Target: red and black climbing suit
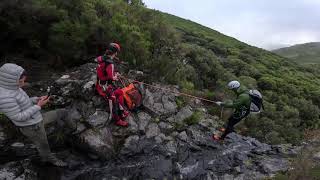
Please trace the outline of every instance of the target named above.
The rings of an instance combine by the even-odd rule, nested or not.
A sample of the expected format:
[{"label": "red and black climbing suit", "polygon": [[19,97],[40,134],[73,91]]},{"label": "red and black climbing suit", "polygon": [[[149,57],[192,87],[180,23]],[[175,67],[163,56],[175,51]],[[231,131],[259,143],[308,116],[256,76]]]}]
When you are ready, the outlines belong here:
[{"label": "red and black climbing suit", "polygon": [[116,75],[117,69],[116,71],[115,66],[113,61],[109,56],[103,55],[105,56],[101,56],[97,57],[98,66],[97,69],[97,76],[96,89],[100,96],[101,95],[107,102],[112,99],[113,106],[112,111],[113,109],[112,116],[114,120],[115,120],[117,125],[122,126],[128,126],[128,123],[124,120],[129,113],[128,112],[124,110],[124,94],[122,90],[118,87],[115,85],[115,81],[117,81]]}]

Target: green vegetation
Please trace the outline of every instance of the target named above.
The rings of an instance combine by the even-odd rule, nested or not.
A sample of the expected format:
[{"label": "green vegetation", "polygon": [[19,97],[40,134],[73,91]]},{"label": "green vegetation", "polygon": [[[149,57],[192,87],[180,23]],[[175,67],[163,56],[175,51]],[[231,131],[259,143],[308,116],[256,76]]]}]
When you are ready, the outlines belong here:
[{"label": "green vegetation", "polygon": [[181,96],[178,96],[178,98],[177,96],[175,100],[178,107],[178,109],[180,109],[186,105],[186,102],[185,97]]},{"label": "green vegetation", "polygon": [[185,131],[185,124],[181,122],[174,122],[173,125],[174,129],[179,132],[183,131],[184,129]]},{"label": "green vegetation", "polygon": [[296,45],[289,47],[272,51],[284,57],[286,57],[293,60],[298,63],[305,64],[320,64],[320,42],[315,42],[313,43],[309,43]]},{"label": "green vegetation", "polygon": [[196,124],[198,124],[201,119],[203,116],[203,114],[199,111],[195,111],[197,112],[193,112],[193,114],[189,117],[183,120],[183,122],[187,124],[188,126]]},{"label": "green vegetation", "polygon": [[0,56],[15,54],[47,61],[56,67],[72,66],[84,63],[87,58],[103,53],[107,43],[113,41],[119,42],[122,46],[120,58],[129,63],[130,68],[144,71],[147,75],[149,81],[154,81],[179,85],[184,91],[193,92],[203,91],[204,96],[217,96],[217,91],[226,92],[225,97],[232,98],[233,94],[226,89],[227,81],[238,79],[248,87],[257,88],[263,93],[265,101],[265,111],[259,115],[250,117],[245,124],[248,130],[244,133],[269,143],[283,143],[288,142],[299,143],[305,130],[316,129],[320,127],[320,98],[320,70],[316,67],[302,67],[284,58],[270,52],[250,46],[220,33],[190,21],[156,11],[145,8],[140,0],[125,1],[121,0],[84,0],[80,1],[72,0],[67,1],[61,0],[1,0],[0,5],[0,25],[5,28],[0,33]]}]

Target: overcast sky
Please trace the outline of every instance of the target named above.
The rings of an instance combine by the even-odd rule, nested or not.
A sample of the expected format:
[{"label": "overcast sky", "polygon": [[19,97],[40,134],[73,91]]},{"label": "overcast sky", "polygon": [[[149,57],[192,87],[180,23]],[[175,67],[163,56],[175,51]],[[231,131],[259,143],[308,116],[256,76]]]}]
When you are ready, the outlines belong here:
[{"label": "overcast sky", "polygon": [[252,45],[267,49],[271,49],[303,43],[310,42],[320,41],[320,0],[144,0],[145,4],[151,9],[155,9],[182,17],[196,22],[216,30],[222,33],[236,38],[241,41],[245,42]]}]

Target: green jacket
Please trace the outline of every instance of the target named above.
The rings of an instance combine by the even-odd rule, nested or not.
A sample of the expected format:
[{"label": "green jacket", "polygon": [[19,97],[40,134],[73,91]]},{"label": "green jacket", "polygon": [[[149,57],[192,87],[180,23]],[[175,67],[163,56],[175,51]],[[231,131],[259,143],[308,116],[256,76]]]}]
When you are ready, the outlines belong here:
[{"label": "green jacket", "polygon": [[248,109],[250,108],[251,100],[249,94],[248,89],[244,87],[241,87],[236,90],[233,91],[237,94],[237,98],[231,102],[224,102],[223,101],[222,106],[228,108],[232,108],[236,110],[234,111],[242,111],[244,109]]}]

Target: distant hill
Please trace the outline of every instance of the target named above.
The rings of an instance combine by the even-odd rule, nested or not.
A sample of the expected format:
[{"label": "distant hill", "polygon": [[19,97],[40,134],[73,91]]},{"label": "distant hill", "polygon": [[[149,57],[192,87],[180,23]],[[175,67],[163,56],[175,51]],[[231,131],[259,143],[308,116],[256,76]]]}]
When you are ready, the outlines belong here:
[{"label": "distant hill", "polygon": [[300,63],[304,63],[302,64],[308,63],[306,64],[315,63],[320,64],[320,42],[311,42],[313,43],[300,44],[289,47],[283,48],[278,49],[273,51],[273,52],[278,54],[279,55],[292,59],[297,62]]}]

